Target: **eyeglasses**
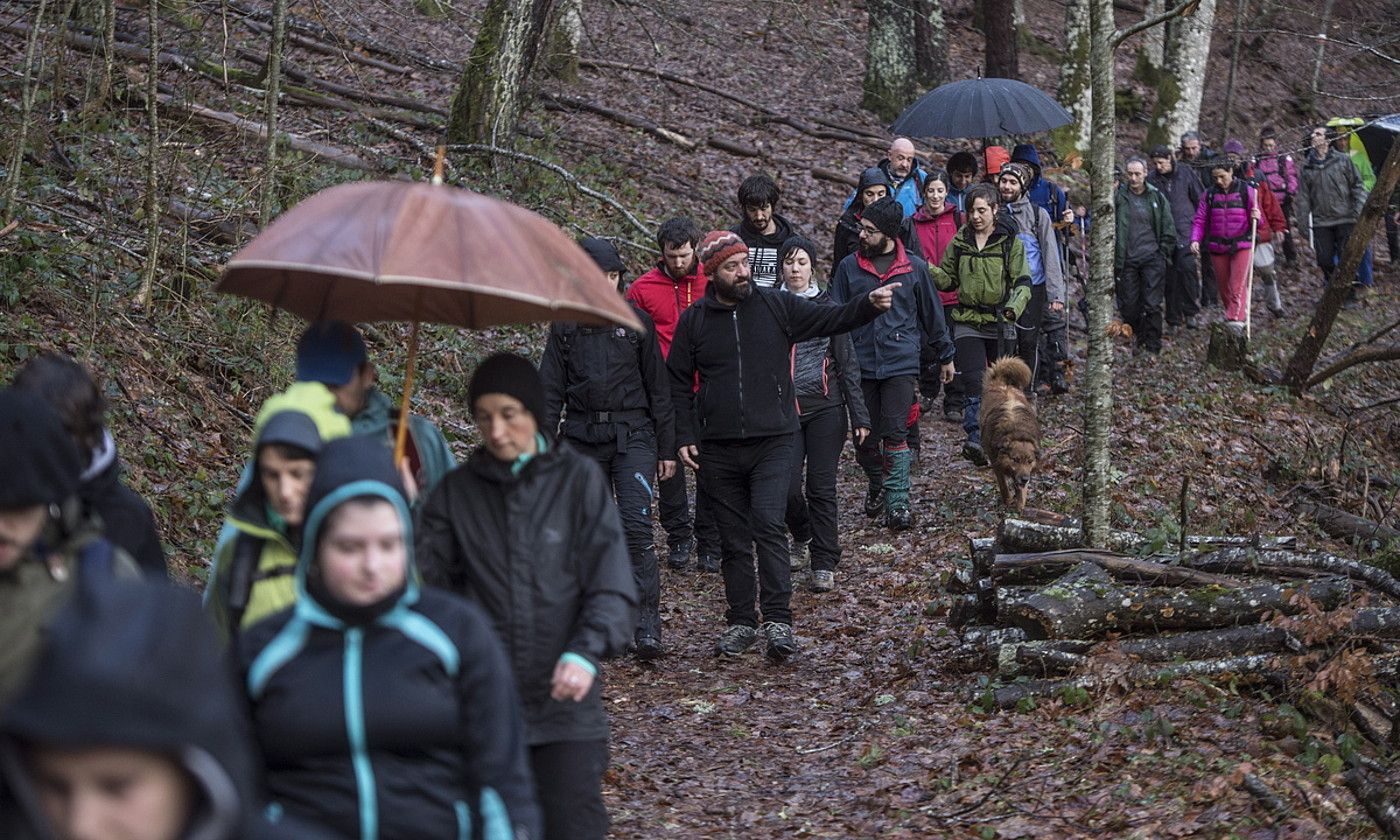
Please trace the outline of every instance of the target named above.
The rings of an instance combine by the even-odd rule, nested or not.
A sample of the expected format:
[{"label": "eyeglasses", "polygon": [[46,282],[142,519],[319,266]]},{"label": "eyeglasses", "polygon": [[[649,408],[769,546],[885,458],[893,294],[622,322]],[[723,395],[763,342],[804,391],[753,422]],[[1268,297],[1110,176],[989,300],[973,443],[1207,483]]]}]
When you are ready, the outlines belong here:
[{"label": "eyeglasses", "polygon": [[863,224],[859,225],[859,233],[865,235],[875,235],[880,234],[880,230],[875,227]]}]

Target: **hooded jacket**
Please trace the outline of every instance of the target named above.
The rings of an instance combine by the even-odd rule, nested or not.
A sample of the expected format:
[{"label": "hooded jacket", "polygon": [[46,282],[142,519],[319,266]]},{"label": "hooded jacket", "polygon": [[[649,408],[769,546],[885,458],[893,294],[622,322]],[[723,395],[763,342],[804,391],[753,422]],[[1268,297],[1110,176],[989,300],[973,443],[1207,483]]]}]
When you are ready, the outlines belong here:
[{"label": "hooded jacket", "polygon": [[979,250],[971,226],[965,225],[951,243],[942,262],[930,269],[936,287],[941,291],[955,292],[959,298],[951,313],[954,324],[965,324],[984,331],[1003,321],[1003,311],[1010,308],[1018,319],[1031,299],[1031,280],[1023,245],[1013,221],[999,213],[995,218],[993,230],[984,247]]},{"label": "hooded jacket", "polygon": [[19,756],[21,742],[68,747],[122,747],[157,753],[175,761],[195,785],[194,811],[180,840],[248,840],[252,838],[315,838],[324,836],[311,827],[270,826],[257,811],[255,762],[247,718],[213,635],[192,593],[160,582],[131,580],[112,584],[101,591],[81,589],[54,618],[46,647],[25,690],[15,700],[0,723],[0,835],[10,840],[52,838]]},{"label": "hooded jacket", "polygon": [[105,538],[126,551],[146,575],[159,579],[167,578],[166,559],[151,509],[144,499],[121,480],[122,466],[110,434],[104,431],[104,446],[96,453],[82,476],[78,492],[85,509],[100,518]]},{"label": "hooded jacket", "polygon": [[752,275],[752,282],[757,286],[768,288],[776,286],[780,278],[780,263],[779,254],[781,246],[787,239],[795,234],[795,229],[785,217],[775,212],[773,218],[776,228],[773,234],[764,234],[753,229],[746,218],[730,230],[739,236],[749,248],[749,258]]},{"label": "hooded jacket", "polygon": [[921,258],[907,253],[902,242],[896,239],[894,261],[882,275],[870,260],[860,253],[849,256],[837,267],[831,283],[832,300],[839,303],[863,299],[877,287],[896,282],[902,285],[894,291],[892,307],[871,321],[852,330],[851,336],[863,379],[880,379],[919,374],[921,346],[928,343],[941,363],[949,363],[954,357],[953,344],[944,323],[942,308],[931,280],[927,263]]},{"label": "hooded jacket", "polygon": [[[406,456],[420,489],[420,498],[428,493],[457,464],[451,448],[436,425],[423,416],[409,413],[409,444],[406,449]],[[399,406],[377,388],[371,388],[366,394],[364,407],[351,419],[352,434],[372,436],[391,448],[398,425]]]},{"label": "hooded jacket", "polygon": [[[1155,187],[1145,183],[1144,197],[1147,201],[1152,232],[1163,258],[1170,262],[1176,246],[1175,226],[1168,200]],[[1115,244],[1115,272],[1122,272],[1125,263],[1130,220],[1128,186],[1124,183],[1115,194],[1116,239]]]},{"label": "hooded jacket", "polygon": [[[678,448],[711,440],[741,440],[785,434],[799,429],[791,365],[793,345],[807,339],[847,332],[874,319],[879,312],[867,299],[855,300],[844,306],[816,303],[789,293],[752,287],[750,295],[733,307],[720,302],[712,285],[701,302],[683,314],[668,362],[672,398],[675,408]],[[699,391],[691,387],[698,373]]]},{"label": "hooded jacket", "polygon": [[[909,253],[922,257],[931,265],[939,265],[962,222],[962,213],[953,201],[946,201],[944,211],[936,216],[929,213],[927,207],[921,207],[911,219],[910,236],[904,241]],[[950,306],[956,303],[956,294],[951,292],[939,292],[940,301],[943,306]]]},{"label": "hooded jacket", "polygon": [[1030,270],[1033,285],[1046,285],[1047,298],[1049,302],[1065,302],[1065,285],[1058,245],[1050,215],[1043,209],[1032,202],[1024,192],[1019,199],[1004,206],[1000,213],[1011,218],[1015,223],[1025,250],[1025,257]]},{"label": "hooded jacket", "polygon": [[1324,159],[1320,157],[1311,149],[1299,175],[1299,188],[1296,198],[1296,211],[1299,224],[1310,224],[1314,227],[1331,227],[1355,223],[1367,198],[1368,193],[1354,164],[1346,154],[1331,149]]},{"label": "hooded jacket", "polygon": [[[255,736],[265,759],[267,787],[275,807],[295,817],[332,828],[340,837],[392,840],[447,836],[540,837],[541,824],[525,753],[524,732],[510,668],[487,619],[477,607],[447,593],[421,588],[413,561],[413,523],[389,454],[379,442],[357,436],[326,445],[309,496],[305,535],[296,572],[297,604],[247,630],[237,650],[239,670],[250,705]],[[368,497],[391,504],[402,526],[408,565],[405,584],[378,604],[354,607],[335,602],[320,581],[316,544],[330,514],[347,501]]]},{"label": "hooded jacket", "polygon": [[1032,182],[1026,186],[1026,195],[1032,203],[1046,210],[1052,222],[1058,222],[1068,207],[1068,197],[1064,190],[1042,176],[1042,164],[1036,148],[1033,144],[1021,144],[1014,147],[1011,156],[1011,161],[1025,164],[1031,167],[1033,174]]},{"label": "hooded jacket", "polygon": [[672,279],[667,272],[664,263],[660,263],[652,269],[639,277],[627,289],[626,298],[651,317],[663,359],[668,357],[672,340],[681,314],[704,295],[708,283],[697,258],[690,274],[678,280]]},{"label": "hooded jacket", "polygon": [[465,596],[485,609],[503,643],[515,675],[530,746],[561,742],[602,740],[608,738],[608,721],[601,701],[602,680],[597,678],[583,702],[555,701],[549,696],[553,670],[566,653],[585,659],[596,669],[603,660],[622,653],[633,638],[637,595],[622,527],[609,484],[596,463],[564,443],[549,444],[541,439],[542,451],[521,465],[505,464],[481,446],[440,484],[422,509],[418,550],[426,582]]},{"label": "hooded jacket", "polygon": [[[216,627],[225,639],[232,639],[242,630],[273,614],[290,607],[297,597],[294,577],[300,543],[299,535],[292,535],[272,524],[268,515],[268,501],[261,482],[255,477],[229,506],[226,524],[233,529],[234,537],[218,544],[206,588],[205,604]],[[250,582],[245,601],[241,593],[235,598],[235,576],[242,580],[246,575]]]},{"label": "hooded jacket", "polygon": [[[870,422],[861,389],[859,367],[849,333],[829,337],[817,337],[797,343],[793,349],[793,380],[800,414],[805,416],[844,405],[848,411],[851,428],[870,428]],[[824,290],[806,298],[819,303],[829,303],[830,293]]]},{"label": "hooded jacket", "polygon": [[881,184],[891,191],[891,182],[888,173],[880,167],[870,167],[862,172],[852,199],[848,203],[836,225],[834,233],[832,267],[837,266],[848,255],[859,248],[859,224],[864,205],[859,204],[861,192],[868,187]]},{"label": "hooded jacket", "polygon": [[1204,188],[1194,169],[1190,167],[1174,161],[1172,171],[1164,175],[1157,172],[1154,166],[1148,177],[1148,183],[1162,193],[1168,200],[1176,230],[1178,247],[1184,247],[1190,242],[1192,225]]},{"label": "hooded jacket", "polygon": [[619,326],[588,326],[557,321],[551,327],[540,366],[540,374],[545,394],[545,415],[540,426],[551,437],[560,426],[561,413],[564,419],[561,436],[584,443],[602,443],[617,440],[622,447],[629,431],[648,427],[654,435],[658,456],[667,460],[675,458],[674,419],[667,375],[651,318],[634,304],[629,304],[644,326],[642,333]]},{"label": "hooded jacket", "polygon": [[910,217],[923,205],[923,186],[928,168],[923,160],[915,158],[912,164],[910,173],[902,178],[897,178],[890,169],[890,162],[888,158],[880,161],[878,166],[885,174],[892,187],[891,194],[902,206],[906,218]]},{"label": "hooded jacket", "polygon": [[1213,184],[1202,197],[1192,226],[1191,241],[1201,243],[1210,253],[1231,254],[1237,251],[1252,248],[1251,233],[1251,214],[1258,205],[1258,190],[1244,178],[1233,178],[1230,188],[1223,190]]}]

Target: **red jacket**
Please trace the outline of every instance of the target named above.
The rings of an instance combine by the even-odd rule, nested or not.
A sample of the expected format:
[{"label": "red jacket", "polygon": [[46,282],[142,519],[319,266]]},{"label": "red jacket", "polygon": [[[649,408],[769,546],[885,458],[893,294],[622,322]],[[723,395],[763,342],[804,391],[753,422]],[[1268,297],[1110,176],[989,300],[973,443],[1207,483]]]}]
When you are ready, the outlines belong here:
[{"label": "red jacket", "polygon": [[628,288],[626,297],[644,311],[652,318],[663,358],[667,357],[680,316],[692,303],[701,299],[705,293],[707,281],[697,260],[693,273],[678,281],[674,280],[666,273],[664,264],[660,264],[636,279]]},{"label": "red jacket", "polygon": [[[919,252],[931,266],[935,266],[940,264],[950,243],[958,231],[960,214],[952,202],[945,202],[946,206],[943,212],[937,216],[929,215],[924,208],[920,208],[912,217],[912,229],[918,241]],[[940,303],[945,306],[955,305],[958,301],[958,291],[943,292],[939,292]]]},{"label": "red jacket", "polygon": [[1288,231],[1288,223],[1278,199],[1270,188],[1258,190],[1259,203],[1261,215],[1257,232],[1257,242],[1262,243],[1269,242],[1275,233],[1280,233]]}]

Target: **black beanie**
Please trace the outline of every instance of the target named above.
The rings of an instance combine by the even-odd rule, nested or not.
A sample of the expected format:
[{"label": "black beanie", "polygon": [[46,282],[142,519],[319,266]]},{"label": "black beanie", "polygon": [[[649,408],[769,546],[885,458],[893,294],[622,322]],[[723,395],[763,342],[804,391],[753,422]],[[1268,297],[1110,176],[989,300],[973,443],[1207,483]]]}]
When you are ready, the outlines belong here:
[{"label": "black beanie", "polygon": [[25,508],[62,502],[77,490],[85,463],[59,417],[49,405],[39,396],[12,388],[0,389],[0,477],[0,510]]},{"label": "black beanie", "polygon": [[487,394],[496,393],[504,394],[519,400],[534,417],[542,432],[546,414],[544,391],[542,381],[534,365],[522,356],[508,353],[500,353],[487,358],[477,367],[469,387],[469,399],[473,412],[479,398]]},{"label": "black beanie", "polygon": [[877,201],[865,209],[860,216],[863,221],[868,221],[886,236],[896,240],[899,236],[904,214],[902,205],[895,199],[888,196]]},{"label": "black beanie", "polygon": [[603,272],[616,271],[625,274],[626,268],[616,247],[610,242],[604,239],[596,237],[588,237],[580,240],[579,244]]},{"label": "black beanie", "polygon": [[816,246],[806,237],[799,235],[793,235],[786,239],[779,250],[779,256],[780,262],[784,262],[794,251],[801,250],[806,252],[814,269],[817,265]]}]

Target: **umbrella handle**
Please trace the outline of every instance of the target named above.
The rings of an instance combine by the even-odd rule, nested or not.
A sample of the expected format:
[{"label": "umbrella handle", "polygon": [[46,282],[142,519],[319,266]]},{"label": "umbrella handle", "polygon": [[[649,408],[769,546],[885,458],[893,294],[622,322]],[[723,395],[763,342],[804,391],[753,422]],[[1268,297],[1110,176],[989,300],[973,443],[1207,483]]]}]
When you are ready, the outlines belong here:
[{"label": "umbrella handle", "polygon": [[410,411],[409,413],[410,397],[413,389],[418,346],[419,324],[414,321],[411,333],[397,429],[394,456],[395,466],[401,466],[405,460]]}]

